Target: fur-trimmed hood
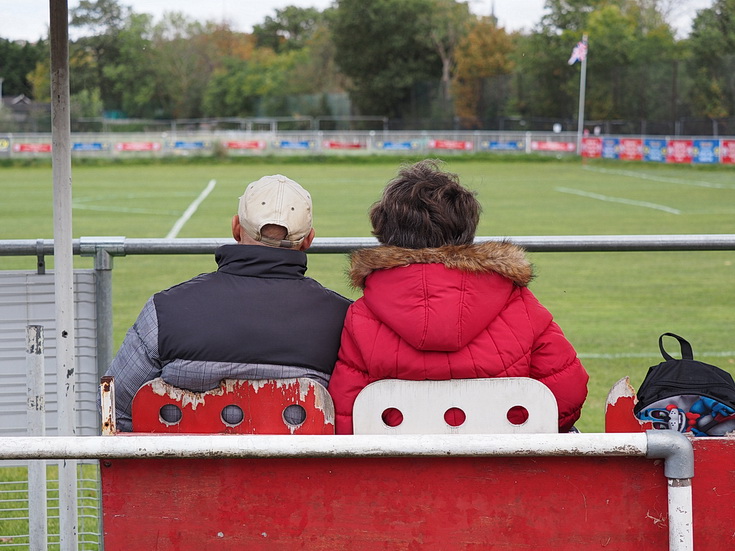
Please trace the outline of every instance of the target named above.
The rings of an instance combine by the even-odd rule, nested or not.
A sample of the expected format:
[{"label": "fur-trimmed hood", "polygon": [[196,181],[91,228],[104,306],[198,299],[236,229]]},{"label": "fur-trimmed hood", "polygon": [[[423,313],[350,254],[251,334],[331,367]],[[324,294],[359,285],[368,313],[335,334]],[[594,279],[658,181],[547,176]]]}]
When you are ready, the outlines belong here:
[{"label": "fur-trimmed hood", "polygon": [[355,288],[364,289],[366,277],[376,270],[405,266],[412,264],[444,264],[447,268],[470,272],[495,272],[511,280],[515,285],[526,287],[534,277],[532,264],[527,258],[523,249],[506,241],[489,241],[483,243],[467,245],[451,245],[438,248],[410,249],[391,246],[382,246],[354,251],[351,256],[351,267],[349,273],[351,283]]},{"label": "fur-trimmed hood", "polygon": [[352,283],[363,290],[362,301],[373,316],[389,327],[416,349],[428,351],[448,351],[460,349],[473,339],[504,311],[507,306],[532,279],[532,267],[521,248],[506,242],[488,242],[475,245],[451,246],[429,249],[409,249],[385,246],[357,251],[352,256]]}]

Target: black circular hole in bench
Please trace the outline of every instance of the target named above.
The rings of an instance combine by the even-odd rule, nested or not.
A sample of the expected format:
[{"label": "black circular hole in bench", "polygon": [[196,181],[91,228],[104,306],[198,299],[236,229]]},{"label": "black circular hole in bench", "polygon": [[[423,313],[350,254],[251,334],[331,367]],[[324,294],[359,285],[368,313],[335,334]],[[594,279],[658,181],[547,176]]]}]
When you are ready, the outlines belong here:
[{"label": "black circular hole in bench", "polygon": [[172,404],[165,404],[160,408],[159,413],[161,420],[169,424],[176,424],[180,422],[183,415],[181,410],[178,405]]},{"label": "black circular hole in bench", "polygon": [[244,418],[244,414],[242,409],[239,406],[232,404],[226,406],[222,409],[221,416],[222,421],[226,424],[232,426],[238,425],[242,422]]},{"label": "black circular hole in bench", "polygon": [[292,404],[283,409],[283,418],[286,423],[293,426],[297,426],[302,424],[306,418],[306,410],[300,405],[296,404]]}]

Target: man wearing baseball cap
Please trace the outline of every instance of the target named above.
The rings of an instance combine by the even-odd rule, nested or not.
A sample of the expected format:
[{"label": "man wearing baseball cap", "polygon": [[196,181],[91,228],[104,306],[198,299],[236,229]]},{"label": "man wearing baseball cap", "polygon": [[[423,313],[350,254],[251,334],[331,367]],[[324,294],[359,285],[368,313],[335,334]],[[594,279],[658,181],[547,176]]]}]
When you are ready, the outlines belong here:
[{"label": "man wearing baseball cap", "polygon": [[311,196],[298,183],[282,175],[271,175],[251,183],[240,198],[238,213],[232,217],[232,234],[237,243],[220,247],[216,250],[217,271],[201,275],[151,296],[127,334],[106,375],[114,376],[117,426],[122,431],[132,431],[131,409],[133,396],[143,384],[158,377],[177,387],[196,392],[202,392],[217,387],[222,379],[265,379],[309,377],[326,386],[336,361],[345,313],[351,301],[305,276],[307,259],[305,253],[314,238]]}]

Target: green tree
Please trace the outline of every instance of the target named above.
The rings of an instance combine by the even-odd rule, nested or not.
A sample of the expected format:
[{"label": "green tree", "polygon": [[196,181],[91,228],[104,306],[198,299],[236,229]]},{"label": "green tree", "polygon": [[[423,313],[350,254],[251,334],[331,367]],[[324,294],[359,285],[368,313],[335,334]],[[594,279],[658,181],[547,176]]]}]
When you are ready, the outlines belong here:
[{"label": "green tree", "polygon": [[429,30],[428,37],[432,46],[440,58],[442,67],[441,76],[441,94],[445,110],[450,107],[452,97],[451,90],[451,84],[456,64],[456,58],[455,53],[458,46],[467,34],[473,20],[467,3],[454,0],[434,0],[434,4],[431,10],[424,15],[426,19],[425,24]]},{"label": "green tree", "polygon": [[635,18],[640,28],[645,32],[659,27],[663,25],[670,26],[672,18],[676,15],[677,11],[688,4],[690,0],[545,0],[545,13],[540,24],[545,28],[563,31],[581,32],[588,29],[588,22],[592,14],[606,8],[614,7],[619,9],[621,13]]},{"label": "green tree", "polygon": [[303,50],[276,54],[268,48],[261,48],[255,50],[248,60],[228,58],[222,67],[218,68],[212,76],[204,98],[204,107],[206,112],[214,116],[235,116],[242,117],[291,115],[285,111],[286,96],[303,92],[292,77],[295,68],[303,65],[307,55]]},{"label": "green tree", "polygon": [[314,32],[306,43],[299,63],[294,66],[290,75],[295,93],[301,94],[342,93],[346,88],[346,79],[339,69],[335,60],[336,50],[328,29],[323,23]]},{"label": "green tree", "polygon": [[691,73],[695,82],[690,96],[696,114],[715,119],[735,115],[735,32],[735,0],[716,0],[711,8],[700,10],[694,21],[689,41],[692,56]]},{"label": "green tree", "polygon": [[684,56],[682,45],[676,42],[673,29],[661,18],[657,26],[642,24],[640,19],[636,18],[638,35],[632,47],[630,65],[627,69],[625,80],[625,104],[624,117],[631,119],[662,121],[676,120],[680,102],[679,90],[685,81],[678,76],[678,67]]},{"label": "green tree", "polygon": [[436,52],[427,42],[430,31],[425,14],[431,13],[435,6],[433,0],[340,0],[332,14],[330,24],[335,50],[335,59],[340,69],[349,79],[349,93],[354,104],[362,114],[394,117],[409,113],[411,106],[411,94],[416,84],[428,80],[436,80],[441,73],[441,62]]},{"label": "green tree", "polygon": [[463,122],[463,126],[475,128],[481,127],[481,120],[492,113],[497,116],[505,106],[499,104],[491,107],[488,97],[501,97],[500,104],[507,95],[507,90],[501,90],[499,94],[493,94],[494,83],[502,82],[497,78],[510,74],[514,65],[509,55],[512,51],[513,45],[511,38],[503,28],[498,28],[495,20],[488,17],[476,21],[467,35],[458,46],[456,54],[456,68],[454,78],[454,91],[455,113]]},{"label": "green tree", "polygon": [[585,31],[589,36],[589,52],[587,69],[586,118],[598,120],[668,118],[678,101],[668,99],[676,96],[676,65],[682,56],[668,20],[671,16],[671,2],[667,0],[547,0],[547,12],[537,30],[529,37],[520,37],[516,54],[517,68],[515,77],[518,87],[518,98],[513,104],[523,116],[546,116],[576,119],[579,88],[579,64],[569,67],[566,63],[573,47]]},{"label": "green tree", "polygon": [[31,95],[37,102],[50,102],[50,93],[51,81],[50,76],[51,72],[50,67],[50,57],[47,55],[36,63],[32,71],[26,77],[31,87]]},{"label": "green tree", "polygon": [[596,9],[602,5],[612,3],[607,0],[546,0],[545,5],[545,13],[542,18],[541,25],[544,29],[577,32],[583,31],[586,28],[588,16]]},{"label": "green tree", "polygon": [[38,62],[48,57],[48,44],[45,40],[34,43],[26,42],[16,42],[5,39],[0,39],[0,75],[3,79],[2,92],[4,96],[15,96],[23,94],[31,98],[35,97],[32,83],[29,77]]},{"label": "green tree", "polygon": [[323,14],[315,8],[302,8],[294,6],[288,6],[282,9],[277,9],[275,17],[267,16],[263,23],[254,26],[253,33],[257,40],[257,47],[269,47],[276,53],[303,48],[316,31],[323,19]]},{"label": "green tree", "polygon": [[327,93],[344,92],[344,77],[337,68],[334,58],[335,49],[324,17],[320,16],[308,36],[299,41],[299,47],[282,47],[277,50],[270,47],[253,47],[259,42],[256,35],[244,35],[251,45],[250,49],[241,49],[237,56],[232,47],[223,50],[220,59],[225,60],[216,66],[206,88],[204,100],[204,112],[209,116],[288,116],[308,114],[314,116],[331,114],[324,98]]},{"label": "green tree", "polygon": [[[623,118],[625,113],[627,67],[631,65],[631,58],[637,38],[635,30],[635,20],[623,14],[617,6],[608,6],[597,10],[591,14],[588,22],[590,55],[588,65],[587,114],[590,119],[616,119]],[[570,39],[569,44],[575,43]]]},{"label": "green tree", "polygon": [[188,18],[182,13],[168,12],[154,28],[151,41],[150,66],[155,76],[157,102],[161,109],[160,116],[167,118],[192,118],[201,116],[203,95],[216,62],[210,47],[211,43],[205,38],[211,29]]},{"label": "green tree", "polygon": [[153,66],[153,46],[152,37],[153,21],[152,16],[145,14],[131,14],[125,26],[118,35],[119,56],[116,63],[107,65],[103,68],[105,77],[113,84],[113,93],[119,100],[118,108],[127,116],[131,117],[150,118],[161,112],[156,96],[156,81],[155,70]]},{"label": "green tree", "polygon": [[105,109],[116,110],[121,108],[121,98],[116,91],[116,83],[105,74],[105,67],[118,64],[120,53],[120,35],[131,13],[131,8],[122,5],[116,0],[80,0],[79,5],[70,12],[70,28],[81,34],[70,46],[70,65],[74,67],[70,77],[71,94],[86,91],[90,93],[97,87]]},{"label": "green tree", "polygon": [[574,38],[570,34],[564,35],[545,29],[527,35],[514,35],[514,49],[510,55],[515,67],[513,78],[515,91],[509,106],[510,113],[523,118],[535,117],[568,118],[576,111],[576,94],[571,94],[569,85],[576,75],[578,84],[578,72],[570,69],[566,62],[571,52],[571,47],[581,36]]}]

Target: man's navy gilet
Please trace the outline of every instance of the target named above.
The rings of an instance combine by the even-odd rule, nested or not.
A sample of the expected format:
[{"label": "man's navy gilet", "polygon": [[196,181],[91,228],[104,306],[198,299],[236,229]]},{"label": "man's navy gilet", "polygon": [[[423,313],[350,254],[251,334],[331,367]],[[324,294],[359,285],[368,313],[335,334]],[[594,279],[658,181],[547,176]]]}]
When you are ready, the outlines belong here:
[{"label": "man's navy gilet", "polygon": [[225,362],[298,366],[330,374],[336,361],[344,318],[350,301],[306,276],[306,253],[299,251],[237,244],[221,246],[216,253],[218,271],[201,275],[154,295],[159,328],[159,354],[163,364],[176,359],[207,362]]}]

